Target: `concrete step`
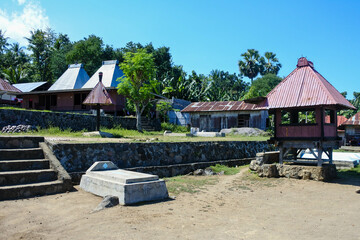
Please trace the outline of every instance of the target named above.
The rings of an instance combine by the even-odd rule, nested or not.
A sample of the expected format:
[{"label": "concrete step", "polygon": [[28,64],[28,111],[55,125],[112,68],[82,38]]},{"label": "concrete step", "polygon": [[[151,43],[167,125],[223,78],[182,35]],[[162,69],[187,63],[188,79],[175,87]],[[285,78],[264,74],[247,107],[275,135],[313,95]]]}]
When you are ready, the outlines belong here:
[{"label": "concrete step", "polygon": [[67,191],[68,190],[64,188],[64,184],[60,181],[56,180],[57,181],[44,182],[40,183],[26,184],[10,186],[0,186],[0,200],[8,200],[12,199],[25,198],[59,193]]},{"label": "concrete step", "polygon": [[27,160],[0,160],[0,172],[7,171],[12,171],[29,170],[50,169],[49,160],[45,159],[29,159]]},{"label": "concrete step", "polygon": [[51,169],[43,169],[41,170],[36,170],[16,171],[0,172],[0,186],[6,186],[23,184],[34,183],[44,182],[49,181],[53,181],[57,179],[57,175],[55,171]]},{"label": "concrete step", "polygon": [[10,160],[29,159],[43,159],[44,157],[43,150],[40,148],[28,148],[26,149],[0,149],[0,160]]}]

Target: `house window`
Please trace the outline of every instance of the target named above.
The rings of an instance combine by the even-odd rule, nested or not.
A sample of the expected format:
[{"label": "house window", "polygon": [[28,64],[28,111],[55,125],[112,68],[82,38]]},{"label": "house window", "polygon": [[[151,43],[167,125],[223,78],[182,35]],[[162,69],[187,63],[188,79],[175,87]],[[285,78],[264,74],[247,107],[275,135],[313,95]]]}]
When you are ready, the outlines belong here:
[{"label": "house window", "polygon": [[284,111],[285,110],[281,111],[281,124],[285,125],[289,125],[316,124],[315,110],[306,110],[296,111],[298,110]]},{"label": "house window", "polygon": [[50,104],[52,106],[57,106],[57,95],[51,95]]},{"label": "house window", "polygon": [[291,115],[289,111],[286,111],[282,110],[281,113],[281,124],[290,124],[290,115]]},{"label": "house window", "polygon": [[325,123],[330,124],[334,124],[335,122],[335,112],[334,110],[326,109],[325,110]]},{"label": "house window", "polygon": [[305,111],[299,111],[298,114],[298,123],[303,124],[316,124],[316,120],[315,111],[313,110],[307,110]]},{"label": "house window", "polygon": [[249,127],[249,124],[250,114],[240,114],[242,115],[238,115],[238,127]]}]

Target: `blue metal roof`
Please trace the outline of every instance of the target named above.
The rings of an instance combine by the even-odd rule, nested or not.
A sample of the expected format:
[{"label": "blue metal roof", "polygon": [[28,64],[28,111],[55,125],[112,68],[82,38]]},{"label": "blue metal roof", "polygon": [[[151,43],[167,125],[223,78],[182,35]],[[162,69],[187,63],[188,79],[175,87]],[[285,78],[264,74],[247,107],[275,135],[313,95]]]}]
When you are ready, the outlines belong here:
[{"label": "blue metal roof", "polygon": [[49,91],[54,90],[62,90],[79,89],[89,80],[89,76],[88,75],[84,69],[82,64],[73,64],[68,66],[68,68],[52,86],[48,89]]},{"label": "blue metal roof", "polygon": [[119,82],[115,80],[124,75],[121,69],[119,68],[117,60],[111,60],[109,61],[103,61],[102,65],[92,76],[83,86],[82,88],[94,88],[97,84],[99,81],[99,72],[102,72],[103,74],[102,82],[105,87],[117,87],[117,86]]}]

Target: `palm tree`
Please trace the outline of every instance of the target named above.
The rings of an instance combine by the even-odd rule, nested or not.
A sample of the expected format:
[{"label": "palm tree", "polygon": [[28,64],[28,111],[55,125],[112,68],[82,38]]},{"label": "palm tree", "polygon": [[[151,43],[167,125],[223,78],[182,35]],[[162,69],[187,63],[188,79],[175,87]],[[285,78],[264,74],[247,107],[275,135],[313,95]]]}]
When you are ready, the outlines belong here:
[{"label": "palm tree", "polygon": [[251,79],[252,84],[253,80],[263,68],[261,62],[260,56],[258,51],[254,49],[248,49],[246,53],[241,54],[244,60],[239,60],[238,65],[239,65],[239,69],[241,73]]},{"label": "palm tree", "polygon": [[[263,67],[261,71],[260,72],[261,75],[265,75],[271,73],[277,75],[279,71],[282,66],[279,62],[277,58],[276,59],[276,54],[271,52],[265,52],[265,58],[263,57],[262,56],[260,60],[261,62]],[[266,61],[265,59],[266,57]]]},{"label": "palm tree", "polygon": [[4,69],[3,68],[2,73],[7,80],[12,84],[20,83],[21,81],[22,80],[27,77],[27,74],[25,70],[19,65],[20,66],[14,67],[12,66],[6,69]]}]

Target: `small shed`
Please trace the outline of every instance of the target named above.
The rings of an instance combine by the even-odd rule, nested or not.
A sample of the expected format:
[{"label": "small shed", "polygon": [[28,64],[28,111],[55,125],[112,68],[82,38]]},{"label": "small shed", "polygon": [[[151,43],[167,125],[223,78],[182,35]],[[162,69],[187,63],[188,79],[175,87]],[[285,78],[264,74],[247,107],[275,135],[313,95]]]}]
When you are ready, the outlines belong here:
[{"label": "small shed", "polygon": [[257,109],[255,104],[246,103],[243,101],[220,101],[216,102],[196,102],[192,103],[185,108],[180,112],[185,113],[190,113],[190,118],[191,126],[199,129],[199,131],[206,131],[217,132],[223,129],[232,128],[249,127],[258,128],[264,130],[266,127],[266,120],[268,116],[267,110]]},{"label": "small shed", "polygon": [[[318,161],[318,165],[322,166],[322,161],[321,157],[323,152],[328,155],[330,163],[332,162],[332,152],[333,148],[338,148],[341,139],[337,136],[337,110],[346,109],[354,109],[351,103],[346,100],[321,74],[315,70],[313,63],[302,56],[298,61],[296,68],[266,96],[265,100],[258,104],[258,108],[263,109],[268,109],[270,114],[274,114],[274,137],[270,140],[280,148],[280,162],[281,164],[288,154],[292,155],[295,161],[298,154],[301,150],[310,149]],[[317,153],[312,149],[317,149]]]}]

